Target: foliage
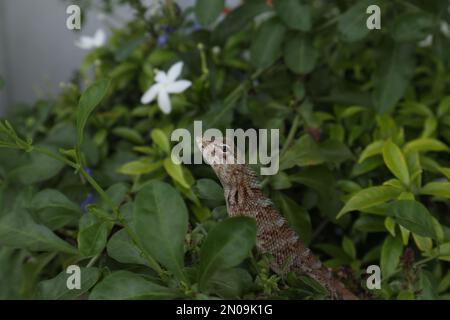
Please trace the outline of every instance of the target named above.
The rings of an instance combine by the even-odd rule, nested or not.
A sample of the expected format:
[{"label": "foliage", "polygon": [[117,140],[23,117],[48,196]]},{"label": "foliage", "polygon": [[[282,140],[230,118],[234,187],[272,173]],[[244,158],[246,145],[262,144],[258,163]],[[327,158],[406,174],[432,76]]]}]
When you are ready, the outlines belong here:
[{"label": "foliage", "polygon": [[[195,8],[183,12],[170,0],[158,12],[150,15],[140,1],[121,0],[136,9],[136,17],[121,28],[113,29],[108,44],[89,53],[71,81],[55,100],[38,101],[30,108],[13,108],[0,125],[0,298],[69,299],[83,297],[93,299],[230,298],[325,298],[324,289],[304,275],[275,276],[269,269],[270,258],[253,250],[255,242],[255,222],[247,218],[227,218],[222,189],[208,165],[175,165],[170,159],[170,133],[177,128],[192,128],[193,120],[202,120],[204,128],[280,128],[282,149],[279,174],[263,178],[264,189],[298,233],[347,286],[362,298],[399,299],[449,299],[450,205],[450,115],[449,38],[439,30],[443,20],[449,21],[446,1],[345,1],[251,0],[222,17],[224,1],[197,1]],[[184,61],[183,77],[192,81],[192,87],[181,94],[171,96],[173,111],[168,115],[161,113],[156,102],[142,106],[139,98],[154,83],[155,69],[166,70],[177,61]],[[75,264],[82,266],[82,291],[65,291],[66,267]],[[369,31],[365,26],[367,5],[378,3],[382,10],[382,29]],[[382,266],[382,290],[367,290],[365,269],[372,264]],[[420,48],[416,43],[432,33],[433,45]],[[104,1],[105,9],[114,9],[114,1]]]}]

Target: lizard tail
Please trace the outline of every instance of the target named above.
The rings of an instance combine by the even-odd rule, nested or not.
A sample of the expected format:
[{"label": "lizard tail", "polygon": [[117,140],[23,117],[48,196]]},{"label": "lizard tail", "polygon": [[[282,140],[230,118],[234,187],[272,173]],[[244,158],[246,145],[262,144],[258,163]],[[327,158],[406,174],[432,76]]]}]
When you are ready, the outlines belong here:
[{"label": "lizard tail", "polygon": [[298,247],[298,253],[290,269],[296,269],[308,275],[318,282],[328,290],[332,299],[343,300],[358,300],[358,297],[349,290],[338,280],[334,277],[330,269],[325,266],[317,257],[313,255],[310,249],[305,247],[299,240]]}]

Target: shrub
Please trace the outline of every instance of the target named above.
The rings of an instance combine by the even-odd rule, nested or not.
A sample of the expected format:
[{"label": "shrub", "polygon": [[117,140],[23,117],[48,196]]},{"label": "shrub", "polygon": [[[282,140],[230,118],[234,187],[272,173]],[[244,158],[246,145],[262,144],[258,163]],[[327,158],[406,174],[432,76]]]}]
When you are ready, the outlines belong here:
[{"label": "shrub", "polygon": [[[0,127],[0,243],[0,298],[43,298],[47,299],[87,297],[92,299],[183,298],[325,298],[324,289],[305,275],[276,276],[269,270],[268,257],[252,250],[255,240],[253,221],[243,218],[228,219],[222,189],[211,169],[205,165],[176,165],[170,160],[171,132],[177,128],[192,128],[193,120],[203,120],[203,128],[279,128],[281,135],[280,173],[263,178],[264,190],[301,237],[347,286],[363,298],[398,299],[447,299],[450,282],[450,238],[449,219],[450,177],[450,115],[449,40],[441,26],[448,22],[447,1],[339,1],[249,0],[224,16],[222,0],[197,1],[195,8],[182,11],[170,0],[151,16],[141,1],[121,0],[134,8],[137,16],[121,28],[113,29],[107,44],[90,52],[56,100],[38,101],[30,108],[13,108]],[[141,97],[154,83],[155,69],[167,70],[178,61],[184,62],[182,77],[192,82],[190,89],[170,96],[172,109],[168,114],[161,112],[157,101],[142,105]],[[366,6],[377,3],[382,8],[382,30],[366,29]],[[82,290],[72,291],[66,289],[67,265],[82,266]],[[382,290],[367,290],[365,280],[368,265],[381,265]],[[432,33],[432,46],[420,47],[416,43]],[[103,1],[106,11],[115,8],[111,1]]]}]

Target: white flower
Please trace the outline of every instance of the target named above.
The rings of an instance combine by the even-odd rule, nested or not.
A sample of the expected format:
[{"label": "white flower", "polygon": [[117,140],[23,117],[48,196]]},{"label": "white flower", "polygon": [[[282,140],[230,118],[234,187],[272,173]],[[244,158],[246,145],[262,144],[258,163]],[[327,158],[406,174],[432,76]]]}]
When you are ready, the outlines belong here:
[{"label": "white flower", "polygon": [[433,36],[434,35],[430,34],[428,35],[427,36],[427,37],[420,41],[418,44],[419,47],[428,47],[432,45],[433,40]]},{"label": "white flower", "polygon": [[440,29],[441,31],[445,36],[450,37],[450,28],[446,21],[441,21],[440,25]]},{"label": "white flower", "polygon": [[234,9],[241,5],[242,4],[242,0],[226,0],[225,2],[225,6],[230,9]]},{"label": "white flower", "polygon": [[75,42],[76,46],[82,49],[88,50],[96,48],[98,48],[104,45],[106,41],[106,36],[105,32],[101,29],[98,29],[93,37],[85,36],[81,36],[79,40]]},{"label": "white flower", "polygon": [[171,112],[171,104],[169,94],[181,93],[191,86],[191,81],[185,80],[175,80],[180,76],[183,66],[183,62],[177,62],[172,66],[167,73],[162,71],[158,71],[155,77],[156,83],[151,86],[144,94],[141,99],[141,104],[147,104],[153,101],[157,96],[157,101],[159,106],[163,113],[167,114]]}]

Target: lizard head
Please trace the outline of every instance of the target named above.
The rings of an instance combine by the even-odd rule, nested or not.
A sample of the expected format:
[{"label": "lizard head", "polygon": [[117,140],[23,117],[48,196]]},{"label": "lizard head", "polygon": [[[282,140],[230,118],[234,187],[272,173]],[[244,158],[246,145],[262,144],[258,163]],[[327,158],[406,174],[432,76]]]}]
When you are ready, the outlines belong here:
[{"label": "lizard head", "polygon": [[204,159],[208,164],[212,166],[234,164],[236,163],[235,153],[231,144],[227,143],[224,138],[213,138],[209,139],[204,137],[197,137],[196,139],[197,145],[201,152]]},{"label": "lizard head", "polygon": [[234,180],[244,177],[240,172],[246,167],[241,164],[237,164],[237,158],[234,150],[234,146],[224,138],[213,138],[209,139],[205,137],[197,137],[196,140],[197,145],[201,152],[204,160],[210,165],[218,177],[224,187],[231,187],[236,184]]},{"label": "lizard head", "polygon": [[197,137],[196,142],[198,147],[202,153],[203,158],[212,168],[218,177],[225,189],[231,189],[236,188],[236,186],[244,182],[241,181],[251,179],[252,182],[254,178],[254,173],[250,170],[247,167],[242,161],[238,148],[233,148],[236,146],[224,138],[215,138],[210,139],[203,137]]}]

